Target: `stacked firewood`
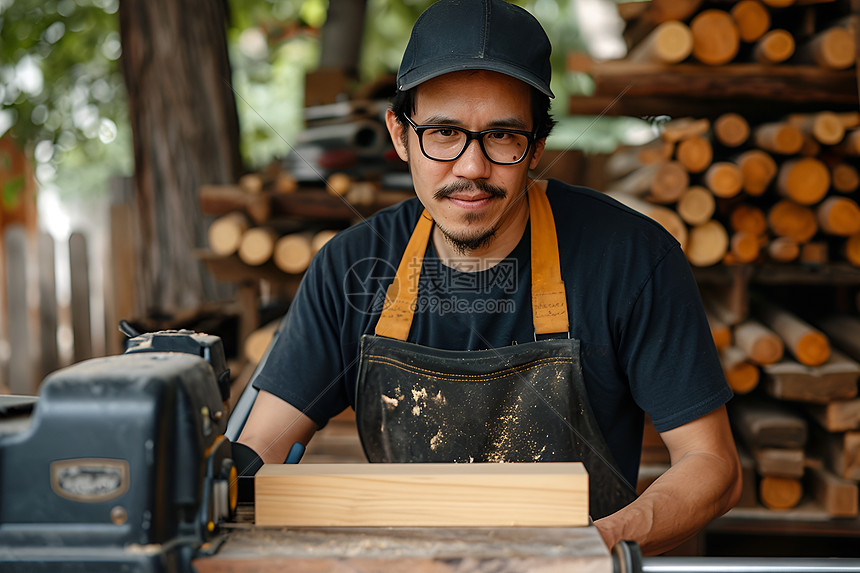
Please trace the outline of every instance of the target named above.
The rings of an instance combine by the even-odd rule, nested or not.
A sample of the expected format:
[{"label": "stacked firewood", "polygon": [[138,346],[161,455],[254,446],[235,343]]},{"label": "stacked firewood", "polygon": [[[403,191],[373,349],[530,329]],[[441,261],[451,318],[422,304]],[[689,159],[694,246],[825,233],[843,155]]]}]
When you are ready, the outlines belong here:
[{"label": "stacked firewood", "polygon": [[841,259],[860,267],[860,208],[855,197],[860,182],[857,165],[860,160],[860,113],[823,111],[815,113],[795,113],[769,121],[757,121],[735,113],[724,113],[715,119],[685,118],[670,121],[663,126],[659,137],[645,145],[617,150],[607,162],[608,193],[663,224],[680,242],[691,264],[698,267],[766,261],[819,263]]},{"label": "stacked firewood", "polygon": [[857,397],[860,372],[860,318],[843,315],[820,316],[811,322],[761,296],[751,296],[748,312],[739,314],[728,309],[717,295],[705,289],[704,298],[715,344],[719,350],[726,378],[737,396],[730,406],[730,417],[735,427],[745,473],[746,506],[760,503],[769,509],[782,510],[796,507],[804,497],[833,517],[858,516],[858,482],[860,478],[860,401]]},{"label": "stacked firewood", "polygon": [[204,213],[217,216],[208,228],[208,243],[213,254],[220,256],[237,256],[246,265],[259,266],[273,261],[277,268],[288,274],[301,274],[306,268],[317,251],[337,230],[309,228],[304,222],[286,217],[279,218],[276,210],[282,196],[298,192],[296,182],[286,173],[272,167],[264,173],[254,173],[243,176],[236,186],[203,186],[200,190],[201,205]]},{"label": "stacked firewood", "polygon": [[222,257],[236,256],[244,264],[253,267],[272,265],[287,275],[299,275],[305,271],[316,252],[339,230],[381,208],[402,200],[410,194],[398,191],[380,191],[378,184],[368,181],[358,181],[343,172],[332,172],[324,182],[325,188],[300,186],[292,176],[281,168],[279,162],[273,162],[265,171],[242,176],[236,185],[204,185],[198,191],[203,214],[215,217],[208,229],[208,243],[212,254]]},{"label": "stacked firewood", "polygon": [[[620,4],[618,9],[627,22],[625,36],[632,47],[629,56],[630,60],[675,64],[688,60],[708,65],[719,65],[741,61],[768,64],[794,63],[815,65],[830,69],[847,69],[856,63],[855,38],[849,22],[836,2],[818,2],[812,3],[793,0],[743,0],[719,4],[709,3],[703,10],[704,0],[653,0],[649,2]],[[824,8],[820,4],[832,4]]]}]

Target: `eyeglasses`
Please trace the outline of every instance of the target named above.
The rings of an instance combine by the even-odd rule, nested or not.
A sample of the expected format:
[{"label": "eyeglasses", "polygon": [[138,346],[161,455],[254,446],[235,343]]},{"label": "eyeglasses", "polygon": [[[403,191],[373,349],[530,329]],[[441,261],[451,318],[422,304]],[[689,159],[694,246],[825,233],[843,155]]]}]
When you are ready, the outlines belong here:
[{"label": "eyeglasses", "polygon": [[417,134],[422,152],[428,158],[436,161],[449,162],[458,159],[465,151],[472,140],[478,140],[481,149],[487,159],[492,163],[502,165],[513,165],[523,161],[535,140],[535,134],[527,131],[497,128],[475,132],[449,125],[416,125],[406,114],[402,115]]}]

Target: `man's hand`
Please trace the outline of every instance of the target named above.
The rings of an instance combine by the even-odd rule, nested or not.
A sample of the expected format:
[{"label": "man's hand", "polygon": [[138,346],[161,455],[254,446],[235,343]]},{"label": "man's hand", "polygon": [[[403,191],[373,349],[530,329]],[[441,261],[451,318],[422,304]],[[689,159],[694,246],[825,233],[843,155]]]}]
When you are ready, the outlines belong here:
[{"label": "man's hand", "polygon": [[671,467],[631,504],[615,513],[594,523],[610,550],[619,540],[637,541],[645,555],[658,554],[673,548],[694,535],[712,520],[728,511],[739,499],[741,492],[741,469],[724,406],[702,417],[660,435],[670,452]]}]

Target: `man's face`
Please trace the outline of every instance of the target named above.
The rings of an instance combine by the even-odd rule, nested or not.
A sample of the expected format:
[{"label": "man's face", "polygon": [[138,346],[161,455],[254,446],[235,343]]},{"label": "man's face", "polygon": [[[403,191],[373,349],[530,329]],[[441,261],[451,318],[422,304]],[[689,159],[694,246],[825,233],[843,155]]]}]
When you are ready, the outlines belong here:
[{"label": "man's face", "polygon": [[[482,237],[487,237],[484,244],[527,206],[524,201],[518,201],[526,187],[528,170],[535,167],[543,150],[544,140],[538,141],[534,150],[520,163],[513,165],[499,165],[491,163],[482,152],[478,141],[472,140],[459,158],[449,162],[433,161],[421,152],[417,133],[407,125],[401,126],[389,111],[388,125],[396,149],[400,157],[409,163],[416,194],[433,218],[440,231],[455,244],[481,244]],[[505,75],[487,71],[465,71],[446,74],[423,83],[416,88],[415,109],[411,118],[416,125],[437,124],[451,125],[474,131],[499,128],[533,131],[530,103],[530,88],[524,83]],[[407,133],[406,146],[402,137],[404,129]]]}]

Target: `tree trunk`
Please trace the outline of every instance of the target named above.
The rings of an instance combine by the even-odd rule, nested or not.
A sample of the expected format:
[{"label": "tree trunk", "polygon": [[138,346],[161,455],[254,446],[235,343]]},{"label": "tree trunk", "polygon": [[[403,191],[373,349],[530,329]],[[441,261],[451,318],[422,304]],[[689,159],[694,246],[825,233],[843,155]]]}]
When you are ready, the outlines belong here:
[{"label": "tree trunk", "polygon": [[334,69],[341,70],[345,76],[351,79],[357,78],[361,44],[366,10],[366,0],[330,0],[328,9],[326,21],[322,31],[319,69]]},{"label": "tree trunk", "polygon": [[236,183],[240,170],[238,118],[231,83],[231,74],[225,35],[227,3],[202,0],[188,0],[184,2],[125,0],[120,3],[119,18],[123,50],[122,63],[128,95],[130,120],[133,132],[139,235],[137,239],[141,305],[148,312],[170,312],[193,307],[216,296],[216,286],[194,254],[194,249],[205,246],[206,230],[198,198],[198,188],[204,184]]}]

